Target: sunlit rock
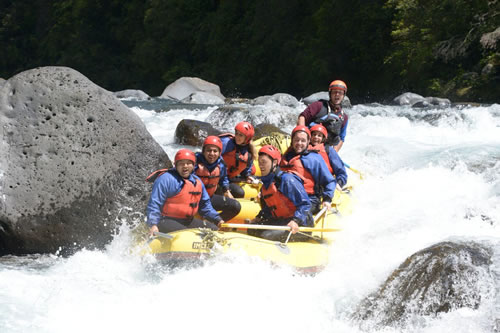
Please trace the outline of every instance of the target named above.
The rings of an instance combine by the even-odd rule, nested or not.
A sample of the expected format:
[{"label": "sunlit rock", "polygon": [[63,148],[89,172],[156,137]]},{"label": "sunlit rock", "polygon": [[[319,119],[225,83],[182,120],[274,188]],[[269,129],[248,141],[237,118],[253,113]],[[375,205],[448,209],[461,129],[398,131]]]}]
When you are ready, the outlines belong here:
[{"label": "sunlit rock", "polygon": [[226,98],[221,94],[219,86],[215,84],[206,81],[199,78],[191,77],[182,77],[177,80],[166,87],[160,97],[173,99],[182,100],[188,97],[192,94],[198,92],[204,92],[218,97],[223,100]]},{"label": "sunlit rock", "polygon": [[186,145],[197,146],[201,148],[203,142],[207,136],[212,135],[217,135],[223,133],[216,129],[210,124],[202,121],[188,119],[184,119],[177,125],[174,137],[175,143]]},{"label": "sunlit rock", "polygon": [[306,97],[301,100],[305,105],[309,105],[319,100],[329,100],[329,95],[327,91],[323,91],[325,92],[318,92],[308,96],[309,97]]},{"label": "sunlit rock", "polygon": [[215,127],[220,128],[226,131],[234,132],[234,128],[237,123],[241,121],[249,121],[254,127],[261,123],[272,124],[278,127],[291,126],[297,122],[298,112],[294,113],[289,111],[294,110],[284,106],[279,106],[270,112],[270,108],[267,106],[254,105],[256,106],[246,105],[226,105],[218,108],[210,114],[206,121],[214,125]]},{"label": "sunlit rock", "polygon": [[295,107],[299,105],[299,103],[297,99],[293,96],[285,93],[277,93],[273,95],[266,95],[258,97],[252,100],[252,104],[255,105],[266,105],[270,102],[272,102],[285,106],[291,107]]},{"label": "sunlit rock", "polygon": [[96,85],[77,71],[64,67],[44,67],[23,72],[9,79],[0,89],[0,221],[0,254],[42,253],[71,250],[84,247],[101,247],[111,239],[116,226],[123,221],[129,222],[138,218],[137,212],[144,212],[151,186],[143,180],[150,172],[158,168],[171,165],[164,151],[150,135],[141,119],[109,92]]},{"label": "sunlit rock", "polygon": [[445,98],[431,97],[426,97],[422,100],[417,101],[412,104],[411,105],[412,108],[418,108],[437,107],[447,107],[451,106],[451,102],[450,100]]},{"label": "sunlit rock", "polygon": [[223,104],[225,103],[224,99],[223,99],[218,96],[209,93],[203,92],[196,92],[181,100],[182,103],[199,104],[205,104],[214,105]]},{"label": "sunlit rock", "polygon": [[[327,92],[317,92],[307,97],[302,99],[301,102],[305,104],[307,106],[315,102],[320,100],[324,100],[328,101],[329,99],[329,93]],[[341,103],[343,108],[352,108],[352,105],[350,100],[348,96],[346,95]]]},{"label": "sunlit rock", "polygon": [[494,301],[496,286],[499,281],[495,281],[495,277],[491,270],[492,264],[492,249],[475,242],[442,242],[420,251],[408,258],[386,281],[379,290],[363,300],[353,318],[359,321],[361,327],[368,330],[377,329],[386,326],[403,327],[423,316],[434,316],[442,312],[448,312],[465,307],[473,309],[477,309],[483,302]]},{"label": "sunlit rock", "polygon": [[0,88],[6,81],[6,80],[1,78],[0,79]]},{"label": "sunlit rock", "polygon": [[446,98],[430,97],[426,97],[425,99],[430,105],[435,106],[444,107],[448,107],[451,105],[451,101],[450,100]]},{"label": "sunlit rock", "polygon": [[264,95],[254,98],[251,102],[251,104],[256,105],[264,105],[271,99],[271,95]]},{"label": "sunlit rock", "polygon": [[120,99],[126,99],[142,101],[142,100],[146,100],[150,99],[150,96],[141,90],[138,90],[128,89],[126,90],[119,91],[113,93],[114,96]]},{"label": "sunlit rock", "polygon": [[425,101],[425,98],[422,96],[414,93],[408,92],[407,92],[398,96],[393,99],[393,103],[396,105],[401,105],[399,106],[408,105],[412,105],[418,102]]},{"label": "sunlit rock", "polygon": [[393,99],[393,104],[402,106],[404,105],[408,105],[414,108],[422,108],[434,106],[443,107],[447,107],[451,105],[451,101],[445,98],[431,97],[424,97],[414,93],[409,92],[402,94]]},{"label": "sunlit rock", "polygon": [[413,108],[426,108],[431,106],[431,104],[425,99],[417,101],[410,106]]}]

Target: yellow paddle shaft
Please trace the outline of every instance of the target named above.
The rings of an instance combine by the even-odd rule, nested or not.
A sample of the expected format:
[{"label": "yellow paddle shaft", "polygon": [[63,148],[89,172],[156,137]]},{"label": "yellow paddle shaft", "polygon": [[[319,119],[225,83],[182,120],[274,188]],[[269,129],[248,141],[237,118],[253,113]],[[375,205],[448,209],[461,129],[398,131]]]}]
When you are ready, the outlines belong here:
[{"label": "yellow paddle shaft", "polygon": [[[276,230],[280,230],[289,231],[292,229],[288,226],[263,225],[253,224],[246,224],[228,223],[221,224],[221,228],[230,228],[249,229],[253,229]],[[303,227],[299,227],[299,231],[304,232],[333,232],[340,231],[340,229],[328,228],[318,229],[320,228]]]}]

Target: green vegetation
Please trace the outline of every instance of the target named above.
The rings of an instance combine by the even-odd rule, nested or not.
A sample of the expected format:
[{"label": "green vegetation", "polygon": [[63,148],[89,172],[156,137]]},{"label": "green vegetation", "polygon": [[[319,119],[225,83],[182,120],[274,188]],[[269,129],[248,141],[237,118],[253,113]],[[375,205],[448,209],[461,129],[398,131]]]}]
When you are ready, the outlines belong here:
[{"label": "green vegetation", "polygon": [[500,31],[493,33],[500,25],[499,0],[258,0],[249,1],[193,0],[107,0],[0,1],[0,77],[7,79],[18,72],[38,66],[56,65],[72,67],[108,90],[141,89],[154,96],[159,95],[167,85],[182,76],[195,76],[218,84],[225,95],[249,97],[285,91],[298,97],[325,90],[331,80],[338,78],[348,82],[350,98],[356,103],[373,100],[378,101],[391,98],[404,91],[450,98],[455,101],[500,102]]}]

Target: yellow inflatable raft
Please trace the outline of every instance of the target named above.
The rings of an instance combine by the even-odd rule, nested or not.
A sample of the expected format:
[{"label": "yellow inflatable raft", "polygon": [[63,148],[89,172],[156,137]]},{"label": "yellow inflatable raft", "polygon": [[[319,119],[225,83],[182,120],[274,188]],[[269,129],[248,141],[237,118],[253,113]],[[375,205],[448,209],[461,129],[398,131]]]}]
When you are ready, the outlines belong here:
[{"label": "yellow inflatable raft", "polygon": [[[272,133],[271,135],[257,139],[257,140],[253,141],[253,144],[258,152],[263,145],[272,145],[280,150],[281,154],[284,154],[288,148],[291,144],[291,139],[290,135],[279,133]],[[261,172],[257,162],[254,159],[254,163],[256,170],[255,176],[261,176]]]},{"label": "yellow inflatable raft", "polygon": [[[270,144],[274,146],[279,149],[283,155],[291,143],[291,139],[289,135],[280,133],[273,133],[269,136],[263,137],[252,142],[258,152],[262,146]],[[244,191],[244,199],[252,199],[258,196],[261,187],[261,183],[259,182],[254,183],[238,182],[238,184]],[[256,177],[261,176],[261,172],[258,164],[255,158],[254,164],[256,171],[254,175]]]},{"label": "yellow inflatable raft", "polygon": [[[242,254],[263,259],[277,265],[288,265],[302,272],[312,273],[318,271],[328,263],[329,257],[329,246],[335,239],[336,234],[342,229],[340,217],[351,212],[352,204],[350,193],[346,191],[342,192],[336,191],[331,211],[322,211],[321,215],[315,217],[315,228],[306,228],[301,230],[305,232],[311,232],[309,241],[297,242],[282,242],[272,241],[248,235],[246,231],[248,227],[252,228],[254,226],[241,224],[245,218],[253,218],[260,210],[260,204],[254,200],[241,199],[242,211],[231,223],[241,223],[239,224],[226,224],[225,231],[214,231],[206,229],[188,229],[165,234],[159,233],[139,247],[142,255],[152,254],[159,260],[169,265],[181,263],[201,262],[207,257],[222,254],[232,254],[237,255]],[[264,226],[264,228],[286,228],[288,227]],[[254,228],[263,228],[259,225]]]}]

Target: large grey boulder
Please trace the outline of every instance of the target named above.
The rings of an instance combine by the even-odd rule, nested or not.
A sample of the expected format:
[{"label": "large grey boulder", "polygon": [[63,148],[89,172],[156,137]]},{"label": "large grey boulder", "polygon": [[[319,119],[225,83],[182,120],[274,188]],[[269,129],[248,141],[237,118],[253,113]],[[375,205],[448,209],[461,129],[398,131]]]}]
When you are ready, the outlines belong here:
[{"label": "large grey boulder", "polygon": [[143,91],[141,90],[128,89],[126,90],[118,91],[113,93],[114,96],[120,99],[124,99],[139,100],[139,101],[146,100],[150,99],[150,96]]},{"label": "large grey boulder", "polygon": [[144,212],[151,186],[143,181],[155,169],[171,165],[165,153],[148,132],[140,118],[136,115],[109,92],[96,85],[77,71],[63,67],[44,67],[23,72],[9,79],[0,89],[0,254],[48,253],[57,251],[70,252],[75,249],[101,247],[108,242],[119,223],[133,221],[132,214]]},{"label": "large grey boulder", "polygon": [[0,79],[0,88],[6,81],[6,80],[1,78]]},{"label": "large grey boulder", "polygon": [[224,100],[225,98],[221,93],[218,85],[208,82],[199,78],[191,77],[182,77],[177,80],[166,87],[160,97],[173,99],[182,100],[188,97],[192,94],[198,92],[204,92],[218,97]]},{"label": "large grey boulder", "polygon": [[362,328],[374,330],[388,326],[395,327],[404,327],[421,316],[436,316],[441,313],[449,312],[462,308],[476,309],[483,303],[494,301],[496,297],[496,288],[499,282],[493,269],[498,264],[494,262],[494,250],[489,246],[472,241],[453,242],[449,241],[436,244],[414,254],[405,261],[385,282],[378,291],[365,298],[361,303],[358,310],[353,317],[358,320]]}]

